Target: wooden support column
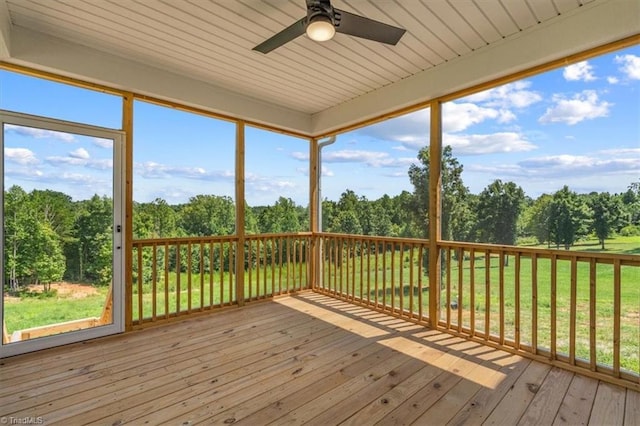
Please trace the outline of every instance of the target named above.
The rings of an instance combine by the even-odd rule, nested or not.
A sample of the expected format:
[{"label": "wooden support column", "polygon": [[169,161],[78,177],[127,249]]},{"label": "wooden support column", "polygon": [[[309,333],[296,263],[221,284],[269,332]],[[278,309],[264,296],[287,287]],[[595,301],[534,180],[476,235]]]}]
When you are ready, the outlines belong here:
[{"label": "wooden support column", "polygon": [[236,285],[236,298],[239,306],[244,306],[244,266],[245,244],[245,123],[239,120],[236,124],[236,153],[235,157],[236,205],[236,234],[237,238],[235,263]]},{"label": "wooden support column", "polygon": [[440,306],[441,258],[439,247],[441,238],[441,164],[442,146],[441,101],[432,101],[430,107],[430,147],[429,156],[430,160],[429,177],[429,287],[429,317],[431,326],[434,330],[438,326]]},{"label": "wooden support column", "polygon": [[123,95],[123,114],[122,129],[125,133],[124,149],[125,157],[124,171],[125,175],[125,212],[124,235],[125,265],[124,263],[125,273],[124,312],[125,331],[132,331],[133,323],[132,307],[133,295],[133,187],[133,105],[134,97],[133,93],[128,92]]},{"label": "wooden support column", "polygon": [[321,259],[320,238],[316,235],[319,231],[320,227],[320,218],[319,214],[321,203],[319,191],[319,176],[320,171],[318,139],[312,138],[309,142],[309,156],[310,160],[309,165],[309,192],[310,196],[309,203],[309,222],[312,235],[310,280],[311,280],[310,287],[315,288],[320,282],[320,265]]}]

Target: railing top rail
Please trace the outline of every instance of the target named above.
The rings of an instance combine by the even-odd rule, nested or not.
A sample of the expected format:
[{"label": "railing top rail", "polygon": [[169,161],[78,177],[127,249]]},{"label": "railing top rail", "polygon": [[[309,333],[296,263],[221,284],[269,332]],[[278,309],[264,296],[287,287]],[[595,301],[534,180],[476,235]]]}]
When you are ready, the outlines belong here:
[{"label": "railing top rail", "polygon": [[229,236],[205,236],[183,237],[151,238],[153,239],[133,239],[133,246],[145,246],[171,244],[183,244],[187,243],[230,242],[235,241],[239,238],[233,234]]},{"label": "railing top rail", "polygon": [[284,238],[307,237],[312,237],[314,234],[311,232],[295,232],[291,233],[271,233],[249,234],[245,234],[245,239],[259,239],[280,238]]},{"label": "railing top rail", "polygon": [[572,260],[570,259],[585,260],[595,259],[612,261],[619,260],[627,264],[640,264],[640,256],[631,254],[619,254],[596,252],[590,252],[571,250],[561,250],[505,245],[448,241],[441,241],[438,246],[451,248],[474,249],[484,250],[499,253],[513,254],[517,253],[524,254],[533,254],[539,257],[548,258],[554,255],[557,259],[564,260]]},{"label": "railing top rail", "polygon": [[374,236],[370,235],[362,235],[348,234],[336,233],[322,232],[320,233],[315,233],[314,235],[322,237],[326,237],[346,239],[363,240],[368,241],[366,240],[380,241],[400,243],[401,242],[406,243],[427,245],[429,243],[428,239],[409,238],[399,237]]}]

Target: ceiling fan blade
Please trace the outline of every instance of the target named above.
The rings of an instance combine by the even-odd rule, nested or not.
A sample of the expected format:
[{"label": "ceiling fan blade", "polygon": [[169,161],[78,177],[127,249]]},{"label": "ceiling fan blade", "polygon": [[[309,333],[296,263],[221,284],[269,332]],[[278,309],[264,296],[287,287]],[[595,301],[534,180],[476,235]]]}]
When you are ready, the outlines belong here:
[{"label": "ceiling fan blade", "polygon": [[306,16],[290,26],[266,40],[252,49],[265,54],[281,46],[286,43],[291,41],[305,33],[306,25]]},{"label": "ceiling fan blade", "polygon": [[336,29],[337,32],[392,45],[396,45],[406,31],[407,30],[390,25],[338,9],[334,9],[336,13],[341,18],[336,17],[337,24]]}]

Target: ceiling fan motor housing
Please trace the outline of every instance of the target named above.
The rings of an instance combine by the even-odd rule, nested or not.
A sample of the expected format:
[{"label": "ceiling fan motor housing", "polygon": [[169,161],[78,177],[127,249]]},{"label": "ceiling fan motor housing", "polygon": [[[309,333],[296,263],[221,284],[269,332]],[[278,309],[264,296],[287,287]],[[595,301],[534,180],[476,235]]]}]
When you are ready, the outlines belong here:
[{"label": "ceiling fan motor housing", "polygon": [[329,20],[331,24],[335,26],[339,23],[336,22],[336,14],[332,6],[329,1],[317,0],[312,0],[307,2],[307,25],[311,23],[317,19]]}]

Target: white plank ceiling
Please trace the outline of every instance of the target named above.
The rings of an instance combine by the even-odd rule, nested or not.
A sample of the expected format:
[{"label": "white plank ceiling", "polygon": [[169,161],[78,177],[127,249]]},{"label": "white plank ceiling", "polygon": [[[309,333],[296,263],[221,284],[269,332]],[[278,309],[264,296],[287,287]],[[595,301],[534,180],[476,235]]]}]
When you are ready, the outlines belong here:
[{"label": "white plank ceiling", "polygon": [[[340,34],[329,42],[319,43],[302,36],[266,55],[253,51],[253,47],[306,15],[305,0],[0,0],[0,7],[7,10],[12,31],[26,30],[102,52],[124,60],[145,65],[217,87],[257,101],[264,106],[273,105],[288,111],[311,117],[422,73],[512,39],[567,16],[573,16],[603,0],[333,0],[334,7],[405,28],[407,32],[395,47]],[[29,63],[28,49],[18,42],[15,62],[46,69],[46,64]],[[207,107],[196,100],[190,102],[185,103]],[[269,121],[257,115],[255,121]],[[74,74],[67,71],[53,69],[63,74]],[[87,74],[87,80],[100,80]],[[633,3],[637,0],[612,0]],[[229,111],[230,116],[239,116],[237,112]]]}]

